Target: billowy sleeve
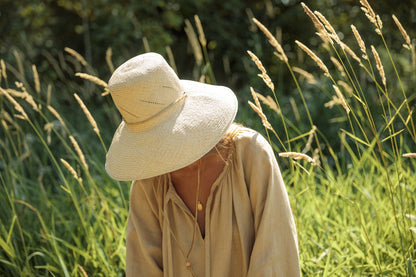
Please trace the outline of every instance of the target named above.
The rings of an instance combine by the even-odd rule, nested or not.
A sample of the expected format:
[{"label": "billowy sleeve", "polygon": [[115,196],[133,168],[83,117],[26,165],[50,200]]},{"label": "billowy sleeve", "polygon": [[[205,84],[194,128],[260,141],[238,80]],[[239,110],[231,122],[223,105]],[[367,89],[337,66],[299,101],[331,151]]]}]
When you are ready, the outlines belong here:
[{"label": "billowy sleeve", "polygon": [[251,254],[249,268],[247,277],[256,277],[295,277],[300,276],[300,268],[296,228],[291,210],[287,192],[282,178],[281,173],[272,149],[268,142],[258,133],[252,137],[250,142],[245,146],[245,176],[249,192],[253,215],[254,223],[255,239]]},{"label": "billowy sleeve", "polygon": [[152,186],[153,184],[140,181],[134,181],[132,185],[130,197],[130,205],[128,221],[126,233],[126,277],[163,276],[162,241],[161,225],[158,217],[157,202],[156,196],[148,186]]}]

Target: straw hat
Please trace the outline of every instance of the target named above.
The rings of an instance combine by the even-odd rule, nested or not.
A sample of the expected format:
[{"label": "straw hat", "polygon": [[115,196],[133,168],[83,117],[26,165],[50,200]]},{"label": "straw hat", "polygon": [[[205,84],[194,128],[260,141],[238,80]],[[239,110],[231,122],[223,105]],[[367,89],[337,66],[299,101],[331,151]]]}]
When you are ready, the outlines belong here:
[{"label": "straw hat", "polygon": [[115,133],[110,147],[107,154],[105,167],[108,174],[115,179],[124,181],[144,179],[156,176],[182,168],[194,162],[210,151],[222,138],[234,120],[237,110],[237,100],[233,92],[227,87],[210,85],[194,81],[180,80],[161,55],[154,53],[146,53],[135,57],[129,60],[116,69],[110,79],[108,85],[113,100],[123,119]]}]

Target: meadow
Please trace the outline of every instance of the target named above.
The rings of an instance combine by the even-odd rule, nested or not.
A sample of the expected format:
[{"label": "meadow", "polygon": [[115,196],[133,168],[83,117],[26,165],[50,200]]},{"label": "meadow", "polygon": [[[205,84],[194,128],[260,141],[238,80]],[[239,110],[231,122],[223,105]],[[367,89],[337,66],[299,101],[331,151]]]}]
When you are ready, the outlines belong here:
[{"label": "meadow", "polygon": [[[321,12],[311,10],[303,3],[303,9],[315,27],[320,43],[316,49],[308,46],[307,42],[294,41],[293,45],[311,61],[302,68],[296,66],[274,35],[259,21],[253,18],[253,22],[275,53],[271,59],[291,76],[296,102],[288,102],[276,88],[279,78],[270,74],[252,49],[247,51],[263,84],[250,87],[252,99],[248,103],[252,110],[239,112],[256,114],[264,129],[260,131],[270,140],[282,169],[298,231],[302,276],[415,276],[416,262],[416,128],[414,113],[416,106],[416,67],[415,46],[399,19],[392,15],[391,20],[404,39],[402,49],[391,49],[380,17],[366,1],[360,2],[364,18],[378,37],[377,44],[369,44],[353,24],[349,35],[341,39],[335,29]],[[129,183],[113,181],[104,170],[105,155],[113,132],[121,120],[108,93],[107,85],[79,53],[67,47],[58,58],[50,57],[56,75],[65,81],[65,88],[54,89],[39,76],[36,65],[26,64],[18,52],[14,52],[15,59],[0,64],[0,275],[6,276],[123,276],[125,264],[125,230],[128,211]],[[201,65],[201,81],[216,82],[211,68],[202,25],[196,16],[195,29],[189,24],[187,31],[195,56]],[[326,102],[318,109],[331,111],[330,126],[321,127],[319,118],[311,110],[309,89]],[[110,48],[105,58],[110,71],[114,70]],[[174,54],[168,60],[174,64]],[[335,130],[329,133],[324,128]]]}]

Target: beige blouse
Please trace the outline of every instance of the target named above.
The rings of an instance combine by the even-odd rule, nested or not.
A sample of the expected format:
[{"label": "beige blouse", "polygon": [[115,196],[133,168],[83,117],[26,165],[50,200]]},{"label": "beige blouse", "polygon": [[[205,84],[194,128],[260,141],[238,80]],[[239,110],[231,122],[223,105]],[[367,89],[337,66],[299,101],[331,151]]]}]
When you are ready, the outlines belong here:
[{"label": "beige blouse", "polygon": [[[191,212],[177,194],[168,174],[149,179],[132,182],[129,216],[127,230],[127,252],[126,269],[127,277],[136,276],[147,276],[181,277],[194,276],[198,277],[287,276],[300,276],[300,271],[296,230],[287,194],[275,156],[268,142],[258,133],[249,129],[245,129],[235,137],[230,156],[222,172],[212,186],[206,209],[205,228],[205,237],[203,238]],[[192,243],[194,228],[196,228],[195,237]]]}]

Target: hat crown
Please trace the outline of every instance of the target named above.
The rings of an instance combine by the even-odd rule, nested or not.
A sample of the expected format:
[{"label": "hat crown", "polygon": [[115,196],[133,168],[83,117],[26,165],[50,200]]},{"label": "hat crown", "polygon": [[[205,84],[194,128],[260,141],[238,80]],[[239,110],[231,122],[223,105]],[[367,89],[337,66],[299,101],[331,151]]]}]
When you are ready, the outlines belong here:
[{"label": "hat crown", "polygon": [[135,57],[129,60],[116,69],[109,81],[108,86],[112,97],[115,104],[125,121],[132,124],[144,121],[154,116],[181,97],[183,90],[180,84],[179,79],[175,73],[162,56],[156,53],[147,53]]}]

